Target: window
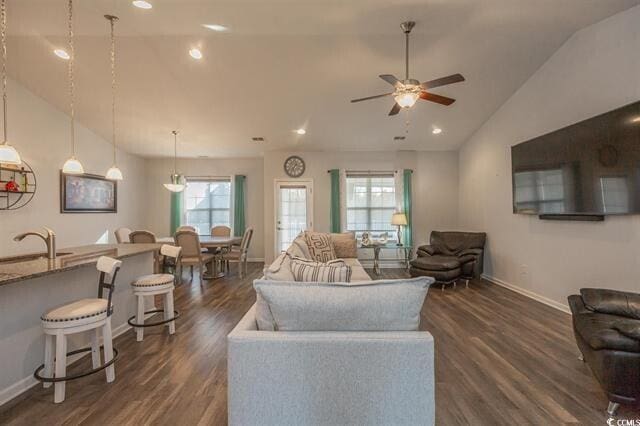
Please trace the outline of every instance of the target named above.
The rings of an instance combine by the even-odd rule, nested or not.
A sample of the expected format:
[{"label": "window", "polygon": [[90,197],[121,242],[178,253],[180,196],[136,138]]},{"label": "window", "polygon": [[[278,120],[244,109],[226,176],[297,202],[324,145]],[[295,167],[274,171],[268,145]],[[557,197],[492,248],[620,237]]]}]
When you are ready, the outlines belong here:
[{"label": "window", "polygon": [[565,209],[564,181],[562,169],[551,169],[549,170],[541,170],[521,172],[515,173],[514,177],[515,189],[515,201],[518,208],[522,210],[530,210],[542,213],[563,213]]},{"label": "window", "polygon": [[629,192],[627,178],[625,177],[601,177],[600,179],[603,208],[605,213],[629,213]]},{"label": "window", "polygon": [[363,231],[370,231],[374,237],[387,232],[390,239],[396,238],[396,229],[391,224],[391,218],[396,209],[395,192],[395,183],[393,175],[375,175],[357,176],[347,176],[347,189],[346,193],[347,199],[347,229],[355,232],[359,239]]},{"label": "window", "polygon": [[184,216],[187,225],[194,226],[200,235],[210,235],[210,231],[211,227],[219,225],[231,226],[230,215],[231,184],[229,179],[222,179],[218,180],[189,180],[185,191],[184,210]]}]

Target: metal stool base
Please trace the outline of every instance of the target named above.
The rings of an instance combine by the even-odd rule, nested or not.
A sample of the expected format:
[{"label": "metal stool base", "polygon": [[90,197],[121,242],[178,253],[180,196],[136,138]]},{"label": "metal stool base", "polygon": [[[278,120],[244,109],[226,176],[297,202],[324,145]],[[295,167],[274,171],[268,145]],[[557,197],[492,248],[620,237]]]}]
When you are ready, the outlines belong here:
[{"label": "metal stool base", "polygon": [[[117,360],[118,356],[118,352],[116,348],[113,348],[114,355],[112,359],[102,365],[87,372],[80,373],[73,375],[61,377],[53,377],[49,378],[41,376],[40,373],[44,368],[46,366],[44,364],[40,365],[35,371],[33,375],[35,379],[41,382],[49,383],[53,383],[72,380],[77,379],[88,376],[103,370],[108,367],[112,365]],[[91,346],[86,348],[79,349],[67,353],[66,356],[74,355],[79,353],[88,352],[92,350]]]},{"label": "metal stool base", "polygon": [[[135,315],[131,317],[126,322],[133,327],[149,327],[161,325],[171,322],[176,320],[180,315],[178,311],[174,310],[174,317],[166,320],[150,323],[139,324],[132,322],[136,317]],[[164,312],[164,309],[154,309],[156,310],[145,311],[144,314],[157,313]]]}]

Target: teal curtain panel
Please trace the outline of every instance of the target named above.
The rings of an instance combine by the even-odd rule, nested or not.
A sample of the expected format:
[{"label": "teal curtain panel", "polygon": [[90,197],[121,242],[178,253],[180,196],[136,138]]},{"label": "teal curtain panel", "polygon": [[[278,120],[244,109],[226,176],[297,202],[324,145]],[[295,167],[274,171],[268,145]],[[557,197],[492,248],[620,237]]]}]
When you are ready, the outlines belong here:
[{"label": "teal curtain panel", "polygon": [[338,169],[330,169],[331,189],[330,212],[330,231],[333,233],[337,233],[341,232],[341,223],[340,200],[340,173]]},{"label": "teal curtain panel", "polygon": [[412,175],[413,171],[409,169],[405,169],[403,172],[403,209],[407,218],[407,225],[404,230],[403,237],[403,244],[406,246],[412,246]]},{"label": "teal curtain panel", "polygon": [[170,235],[174,235],[177,229],[177,228],[181,226],[182,210],[182,204],[183,192],[171,192],[170,211]]},{"label": "teal curtain panel", "polygon": [[246,176],[242,175],[235,175],[234,182],[234,211],[233,230],[234,236],[240,237],[244,234],[246,226],[245,217],[245,194]]}]

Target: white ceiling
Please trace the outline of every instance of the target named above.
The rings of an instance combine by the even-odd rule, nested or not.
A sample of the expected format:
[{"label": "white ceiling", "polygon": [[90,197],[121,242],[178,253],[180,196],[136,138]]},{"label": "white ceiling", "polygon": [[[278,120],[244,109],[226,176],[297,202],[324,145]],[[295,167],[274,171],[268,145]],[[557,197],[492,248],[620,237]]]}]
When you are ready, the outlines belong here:
[{"label": "white ceiling", "polygon": [[[77,120],[110,141],[110,86],[108,24],[101,15],[108,13],[118,14],[118,143],[129,152],[151,157],[172,155],[171,129],[180,129],[180,156],[254,156],[274,149],[337,150],[455,150],[576,30],[638,4],[640,0],[315,0],[150,0],[155,8],[146,11],[133,7],[129,0],[75,1]],[[53,47],[66,47],[66,0],[9,0],[9,75],[58,108],[68,110],[66,63],[52,54]],[[407,140],[394,143],[393,136],[404,135],[407,116],[386,117],[393,103],[391,97],[351,105],[349,99],[387,92],[390,86],[376,76],[387,73],[403,76],[403,36],[398,24],[407,18],[418,22],[412,34],[411,77],[423,81],[460,72],[468,81],[433,91],[458,99],[450,108],[421,101],[410,111]],[[228,25],[230,32],[218,33],[200,27],[207,22]],[[203,51],[204,59],[195,62],[186,52],[195,45]],[[292,130],[304,126],[309,133],[299,137]],[[445,130],[439,135],[430,134],[433,125]],[[266,137],[266,143],[251,142],[253,136]]]}]

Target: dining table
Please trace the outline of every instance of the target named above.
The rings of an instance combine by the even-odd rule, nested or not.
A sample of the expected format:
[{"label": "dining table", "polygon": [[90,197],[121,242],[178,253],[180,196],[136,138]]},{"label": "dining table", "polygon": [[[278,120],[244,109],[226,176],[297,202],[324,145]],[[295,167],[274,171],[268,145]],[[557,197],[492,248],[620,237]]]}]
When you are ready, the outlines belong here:
[{"label": "dining table", "polygon": [[[234,245],[239,245],[242,241],[242,237],[232,236],[206,236],[199,236],[200,246],[207,249],[210,252],[216,254],[221,250],[227,249],[228,250]],[[218,264],[220,259],[217,255],[212,262],[212,270],[205,272],[204,279],[217,279],[225,276],[225,267],[218,268]],[[173,237],[161,237],[156,239],[156,243],[171,244],[175,244],[175,241]]]}]

